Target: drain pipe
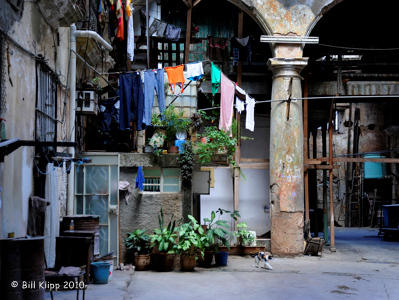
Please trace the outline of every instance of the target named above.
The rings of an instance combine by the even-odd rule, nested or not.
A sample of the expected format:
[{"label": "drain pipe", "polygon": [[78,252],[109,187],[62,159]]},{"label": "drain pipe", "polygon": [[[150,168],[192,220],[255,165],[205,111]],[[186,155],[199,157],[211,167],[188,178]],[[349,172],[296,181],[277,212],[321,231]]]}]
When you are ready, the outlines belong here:
[{"label": "drain pipe", "polygon": [[[70,105],[69,118],[70,122],[69,127],[71,138],[70,136],[70,141],[75,143],[75,127],[76,105],[76,37],[80,37],[91,38],[95,40],[102,46],[107,50],[110,51],[114,48],[97,33],[93,31],[85,30],[76,30],[75,24],[70,25]],[[74,213],[73,204],[74,206],[74,196],[75,176],[73,163],[71,160],[71,165],[70,172],[68,176],[68,188],[67,211],[67,215],[73,215]],[[75,148],[71,147],[69,151],[72,158],[76,157],[75,156]]]}]

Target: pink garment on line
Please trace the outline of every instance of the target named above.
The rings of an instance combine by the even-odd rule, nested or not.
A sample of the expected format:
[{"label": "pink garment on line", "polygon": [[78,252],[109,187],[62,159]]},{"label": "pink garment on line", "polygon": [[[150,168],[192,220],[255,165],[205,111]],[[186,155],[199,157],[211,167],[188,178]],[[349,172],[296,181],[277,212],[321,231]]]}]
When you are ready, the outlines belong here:
[{"label": "pink garment on line", "polygon": [[233,114],[234,98],[235,92],[235,85],[222,71],[221,76],[221,89],[220,112],[219,129],[223,129],[229,132],[232,124]]}]

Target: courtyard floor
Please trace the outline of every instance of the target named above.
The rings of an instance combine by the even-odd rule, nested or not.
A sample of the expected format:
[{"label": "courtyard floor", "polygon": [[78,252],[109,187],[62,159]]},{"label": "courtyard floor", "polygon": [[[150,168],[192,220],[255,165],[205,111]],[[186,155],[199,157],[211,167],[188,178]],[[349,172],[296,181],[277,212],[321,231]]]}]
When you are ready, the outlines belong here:
[{"label": "courtyard floor", "polygon": [[[144,300],[155,299],[159,300],[198,299],[286,299],[399,299],[399,242],[382,241],[377,235],[378,230],[366,228],[336,228],[336,244],[337,252],[331,253],[326,246],[322,257],[312,257],[304,256],[292,258],[275,258],[270,262],[274,270],[267,270],[255,267],[254,259],[250,257],[229,256],[228,266],[206,269],[198,268],[193,272],[183,272],[179,271],[163,273],[151,271],[133,272],[126,272],[116,271],[110,283],[106,285],[95,285],[91,284],[86,292],[86,299],[131,299]],[[74,299],[71,292],[58,292],[55,299]]]}]

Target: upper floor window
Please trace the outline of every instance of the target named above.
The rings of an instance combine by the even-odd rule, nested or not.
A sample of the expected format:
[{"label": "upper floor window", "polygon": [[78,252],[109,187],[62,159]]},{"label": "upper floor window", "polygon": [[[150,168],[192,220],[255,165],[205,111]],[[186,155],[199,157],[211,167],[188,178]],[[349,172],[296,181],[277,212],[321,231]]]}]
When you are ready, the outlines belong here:
[{"label": "upper floor window", "polygon": [[145,179],[143,186],[145,192],[180,192],[180,170],[177,168],[165,168],[161,169],[157,168],[145,168],[143,172]]}]

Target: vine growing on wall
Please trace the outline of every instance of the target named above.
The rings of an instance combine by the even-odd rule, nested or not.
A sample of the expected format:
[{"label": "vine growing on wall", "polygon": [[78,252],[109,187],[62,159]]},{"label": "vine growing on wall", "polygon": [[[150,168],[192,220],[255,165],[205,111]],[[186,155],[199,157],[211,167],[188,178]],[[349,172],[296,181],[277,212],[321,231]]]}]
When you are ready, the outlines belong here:
[{"label": "vine growing on wall", "polygon": [[182,185],[187,188],[191,188],[192,180],[192,175],[194,160],[194,156],[191,143],[187,140],[184,146],[184,150],[180,155],[178,161],[180,168],[180,173],[182,181]]}]

